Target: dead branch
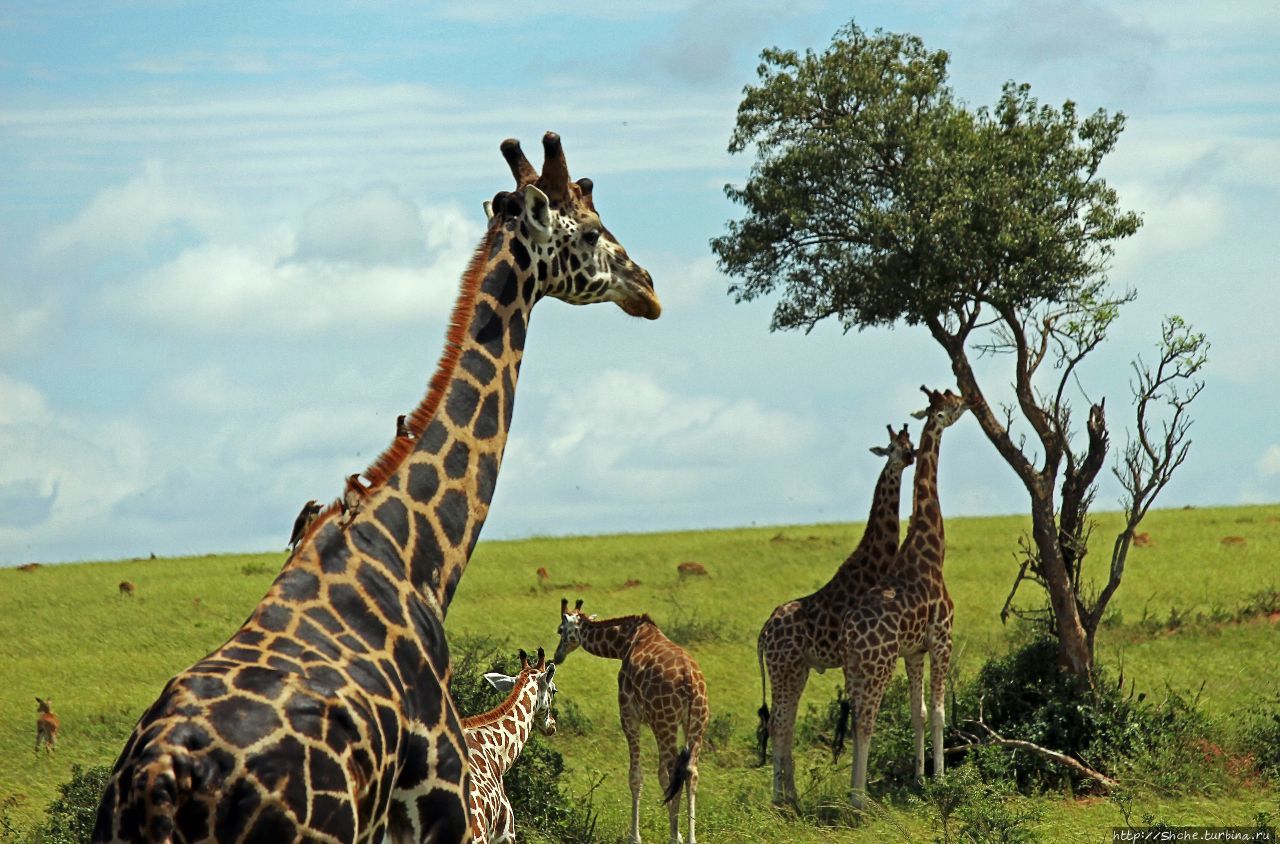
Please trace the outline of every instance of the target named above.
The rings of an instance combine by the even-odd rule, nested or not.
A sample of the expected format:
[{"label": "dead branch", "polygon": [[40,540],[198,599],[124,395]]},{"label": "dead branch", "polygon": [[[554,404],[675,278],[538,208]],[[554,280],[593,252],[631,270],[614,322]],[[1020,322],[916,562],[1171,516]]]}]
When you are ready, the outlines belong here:
[{"label": "dead branch", "polygon": [[1106,788],[1115,788],[1121,785],[1118,781],[1062,753],[1040,746],[1028,741],[1005,738],[983,722],[972,719],[966,719],[965,723],[971,723],[981,728],[987,734],[983,737],[957,729],[956,733],[966,740],[966,744],[945,748],[945,753],[958,753],[979,746],[995,746],[1023,750],[1072,770],[1081,775],[1096,781]]}]

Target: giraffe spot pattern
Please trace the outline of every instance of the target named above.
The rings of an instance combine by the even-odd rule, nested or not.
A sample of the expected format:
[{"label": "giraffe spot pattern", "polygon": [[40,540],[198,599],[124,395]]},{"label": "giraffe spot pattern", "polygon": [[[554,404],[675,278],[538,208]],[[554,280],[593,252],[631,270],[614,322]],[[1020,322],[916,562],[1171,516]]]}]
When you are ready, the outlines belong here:
[{"label": "giraffe spot pattern", "polygon": [[[517,223],[489,234],[489,261],[440,410],[413,443],[413,451],[345,525],[326,518],[295,553],[257,611],[227,645],[173,680],[128,740],[99,810],[95,841],[134,837],[149,814],[138,810],[144,804],[175,806],[175,775],[156,766],[173,755],[173,770],[213,785],[182,803],[180,812],[156,812],[153,829],[177,827],[183,838],[353,840],[368,844],[390,829],[454,839],[469,825],[463,796],[470,787],[460,723],[442,684],[450,663],[441,620],[476,542],[494,490],[532,303],[548,293],[570,299],[604,287],[574,252],[576,221],[567,217],[553,247],[533,249],[516,239]],[[156,787],[140,797],[118,785],[147,774]],[[545,287],[531,277],[536,253]],[[414,750],[420,751],[421,769],[405,764]],[[568,279],[564,268],[582,266],[585,272]]]}]

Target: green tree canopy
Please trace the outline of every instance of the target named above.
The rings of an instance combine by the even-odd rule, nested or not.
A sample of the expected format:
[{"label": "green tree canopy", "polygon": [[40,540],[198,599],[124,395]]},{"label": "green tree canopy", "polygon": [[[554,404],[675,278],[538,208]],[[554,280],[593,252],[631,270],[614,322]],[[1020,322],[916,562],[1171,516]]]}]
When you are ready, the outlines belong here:
[{"label": "green tree canopy", "polygon": [[1123,129],[1124,117],[1100,110],[1082,120],[1069,100],[1061,109],[1039,105],[1026,85],[1007,84],[995,108],[966,109],[947,85],[947,53],[927,50],[917,37],[879,32],[869,36],[852,23],[839,31],[826,53],[765,50],[757,84],[746,88],[729,151],[755,150],[756,160],[746,185],[725,187],[728,196],[747,210],[744,219],[729,222],[727,234],[711,241],[723,271],[742,280],[730,289],[740,302],[783,288],[772,326],[808,329],[823,318],[837,317],[845,329],[906,322],[915,325],[939,314],[973,315],[977,305],[1019,309],[1096,297],[1115,240],[1135,233],[1141,221],[1136,213],[1119,211],[1116,194],[1096,173]]}]

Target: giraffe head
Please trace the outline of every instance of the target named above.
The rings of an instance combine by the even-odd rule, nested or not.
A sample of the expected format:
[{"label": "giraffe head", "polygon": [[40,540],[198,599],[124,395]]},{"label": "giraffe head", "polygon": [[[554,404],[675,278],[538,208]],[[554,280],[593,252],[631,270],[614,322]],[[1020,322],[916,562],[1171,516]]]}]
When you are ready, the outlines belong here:
[{"label": "giraffe head", "polygon": [[583,602],[582,598],[576,601],[573,611],[569,611],[567,598],[562,598],[560,611],[562,620],[558,629],[559,637],[559,643],[554,656],[555,663],[562,663],[566,656],[581,645],[581,628],[584,616],[581,609]]},{"label": "giraffe head", "polygon": [[630,259],[625,249],[603,224],[593,204],[591,179],[571,181],[559,135],[550,131],[543,137],[544,163],[541,175],[532,167],[515,139],[505,140],[500,146],[516,181],[516,191],[499,193],[484,206],[491,224],[508,228],[518,235],[524,250],[513,250],[521,271],[531,270],[537,287],[533,300],[547,295],[575,305],[613,301],[628,314],[656,320],[662,310],[649,273]]},{"label": "giraffe head", "polygon": [[889,445],[885,447],[872,447],[870,451],[879,456],[886,457],[888,465],[891,469],[901,471],[914,462],[915,456],[915,450],[905,423],[899,432],[895,432],[891,425],[886,425],[889,435]]},{"label": "giraffe head", "polygon": [[527,652],[522,649],[518,653],[522,664],[518,676],[511,676],[496,672],[485,673],[484,678],[491,686],[501,692],[506,693],[517,687],[523,688],[528,684],[536,684],[536,693],[532,715],[533,727],[546,736],[555,735],[556,725],[553,710],[556,688],[553,680],[556,668],[555,662],[547,663],[544,648],[539,648],[537,654],[537,663],[531,663]]},{"label": "giraffe head", "polygon": [[949,390],[939,391],[931,390],[922,385],[920,389],[925,393],[929,400],[928,407],[924,410],[913,413],[913,418],[931,420],[940,428],[946,428],[959,419],[969,407],[963,397]]}]

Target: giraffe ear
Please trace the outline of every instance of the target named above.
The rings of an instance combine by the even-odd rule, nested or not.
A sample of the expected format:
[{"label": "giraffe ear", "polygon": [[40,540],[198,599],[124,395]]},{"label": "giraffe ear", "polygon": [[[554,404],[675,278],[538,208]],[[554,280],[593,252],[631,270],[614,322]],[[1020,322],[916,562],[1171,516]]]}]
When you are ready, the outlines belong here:
[{"label": "giraffe ear", "polygon": [[870,447],[870,452],[878,456],[887,456],[890,454],[890,450],[884,447],[880,447]]},{"label": "giraffe ear", "polygon": [[928,409],[924,410],[918,411],[912,413],[911,416],[916,419],[925,419],[928,415]]},{"label": "giraffe ear", "polygon": [[486,220],[491,220],[494,215],[493,203],[489,200],[483,201],[483,209],[485,214]]},{"label": "giraffe ear", "polygon": [[546,194],[534,185],[530,184],[523,188],[524,202],[522,216],[528,226],[534,241],[540,244],[545,244],[551,240],[550,202]]},{"label": "giraffe ear", "polygon": [[516,678],[497,672],[490,672],[483,675],[485,680],[495,689],[501,692],[508,692],[515,687]]}]

